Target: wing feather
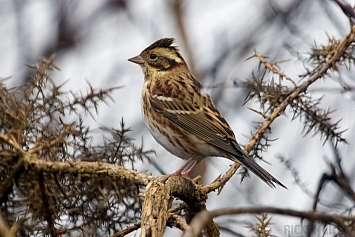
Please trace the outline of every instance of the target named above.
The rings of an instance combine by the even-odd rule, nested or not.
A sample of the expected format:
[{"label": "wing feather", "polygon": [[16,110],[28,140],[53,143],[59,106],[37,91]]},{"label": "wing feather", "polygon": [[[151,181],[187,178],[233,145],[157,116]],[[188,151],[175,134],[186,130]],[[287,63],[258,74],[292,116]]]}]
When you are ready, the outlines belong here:
[{"label": "wing feather", "polygon": [[[191,108],[197,108],[200,107],[196,105],[188,106],[183,106],[183,102],[175,99],[163,100],[157,96],[153,96],[150,101],[153,108],[171,121],[178,125],[190,133],[198,137],[204,141],[219,148],[220,149],[231,154],[242,158],[244,157],[244,153],[236,142],[234,134],[227,123],[219,119],[220,114],[217,110],[213,111],[208,110],[202,108],[193,110]],[[191,107],[187,111],[186,107]]]}]

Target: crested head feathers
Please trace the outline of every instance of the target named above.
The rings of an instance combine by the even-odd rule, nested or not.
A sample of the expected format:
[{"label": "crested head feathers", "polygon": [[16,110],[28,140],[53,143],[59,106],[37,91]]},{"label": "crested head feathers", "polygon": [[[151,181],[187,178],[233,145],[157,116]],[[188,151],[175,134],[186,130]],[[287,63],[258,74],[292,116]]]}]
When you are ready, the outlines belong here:
[{"label": "crested head feathers", "polygon": [[175,41],[175,39],[173,38],[163,38],[161,39],[160,39],[155,42],[149,46],[146,50],[154,49],[155,48],[162,48],[177,49],[177,47],[175,46],[171,46]]},{"label": "crested head feathers", "polygon": [[176,52],[177,56],[182,59],[180,52],[177,46],[172,46],[173,43],[175,43],[175,39],[173,38],[163,38],[158,40],[149,46],[145,49],[142,51],[148,51],[159,48],[164,48],[170,50],[168,51],[172,51]]}]

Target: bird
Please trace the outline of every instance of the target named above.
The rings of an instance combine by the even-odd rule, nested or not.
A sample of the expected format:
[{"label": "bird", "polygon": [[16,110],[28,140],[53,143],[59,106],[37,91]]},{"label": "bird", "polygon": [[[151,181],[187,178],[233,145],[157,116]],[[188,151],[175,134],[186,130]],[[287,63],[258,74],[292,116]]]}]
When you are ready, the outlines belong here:
[{"label": "bird", "polygon": [[[144,76],[144,81],[142,90],[141,103],[143,118],[144,122],[151,134],[159,144],[172,154],[186,161],[174,174],[177,175],[185,175],[189,176],[193,168],[205,157],[224,157],[234,162],[238,162],[255,174],[263,181],[274,189],[276,184],[286,188],[283,184],[265,170],[252,158],[246,154],[236,140],[236,137],[232,129],[222,115],[217,109],[209,95],[201,92],[202,85],[190,72],[187,64],[181,55],[178,47],[173,45],[176,39],[172,38],[162,38],[153,43],[142,51],[138,56],[128,59],[129,61],[139,65],[142,69]],[[186,172],[182,173],[192,160],[194,163],[191,168]]]}]

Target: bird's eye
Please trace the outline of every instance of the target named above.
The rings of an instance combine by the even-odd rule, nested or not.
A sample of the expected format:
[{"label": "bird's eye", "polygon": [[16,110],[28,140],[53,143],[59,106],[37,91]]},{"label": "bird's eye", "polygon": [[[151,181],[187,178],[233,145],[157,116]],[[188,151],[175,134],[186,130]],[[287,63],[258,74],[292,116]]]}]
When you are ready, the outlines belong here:
[{"label": "bird's eye", "polygon": [[150,59],[154,60],[157,59],[157,55],[155,54],[150,54]]}]

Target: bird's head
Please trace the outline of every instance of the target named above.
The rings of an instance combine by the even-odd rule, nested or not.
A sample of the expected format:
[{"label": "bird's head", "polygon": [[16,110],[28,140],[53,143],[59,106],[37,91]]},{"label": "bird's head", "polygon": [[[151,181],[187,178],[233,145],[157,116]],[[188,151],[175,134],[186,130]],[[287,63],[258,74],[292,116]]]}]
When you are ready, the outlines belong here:
[{"label": "bird's head", "polygon": [[182,66],[186,67],[186,64],[179,51],[177,47],[171,45],[175,42],[173,38],[163,38],[158,40],[142,51],[140,55],[129,59],[128,60],[141,66],[144,72],[148,71],[149,74],[153,73],[158,72],[170,71],[174,69]]}]

